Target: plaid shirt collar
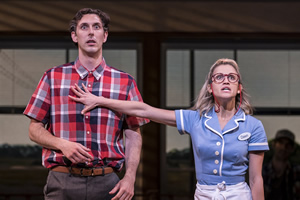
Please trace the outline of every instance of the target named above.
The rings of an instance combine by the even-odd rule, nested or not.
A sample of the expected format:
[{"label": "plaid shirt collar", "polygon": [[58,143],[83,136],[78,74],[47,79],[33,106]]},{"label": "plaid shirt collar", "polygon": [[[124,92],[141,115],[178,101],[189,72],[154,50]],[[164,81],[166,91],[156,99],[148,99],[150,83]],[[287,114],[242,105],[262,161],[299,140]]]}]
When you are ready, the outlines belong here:
[{"label": "plaid shirt collar", "polygon": [[103,58],[101,63],[91,71],[89,71],[83,66],[78,58],[77,58],[74,64],[76,70],[79,75],[80,75],[81,79],[83,79],[90,73],[92,73],[94,77],[98,80],[99,80],[103,72],[106,65],[106,63],[104,59],[105,58]]}]

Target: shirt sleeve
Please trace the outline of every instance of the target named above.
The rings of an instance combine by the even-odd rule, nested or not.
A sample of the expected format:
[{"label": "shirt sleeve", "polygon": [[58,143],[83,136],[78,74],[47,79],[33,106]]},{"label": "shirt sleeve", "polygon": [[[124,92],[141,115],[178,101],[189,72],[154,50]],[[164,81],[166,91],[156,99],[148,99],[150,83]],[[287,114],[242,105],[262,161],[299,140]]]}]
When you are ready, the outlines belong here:
[{"label": "shirt sleeve", "polygon": [[265,131],[262,122],[258,120],[256,120],[256,122],[251,134],[250,140],[249,142],[248,151],[265,151],[269,150],[268,142],[267,139]]},{"label": "shirt sleeve", "polygon": [[46,72],[45,72],[39,83],[28,104],[23,113],[23,114],[27,116],[43,123],[46,124],[49,122],[50,110],[50,87],[48,77]]},{"label": "shirt sleeve", "polygon": [[175,110],[176,122],[177,128],[180,134],[190,134],[191,132],[192,127],[195,122],[195,120],[199,118],[199,113],[195,111],[189,110]]},{"label": "shirt sleeve", "polygon": [[[126,119],[126,121],[128,128],[133,128],[138,127],[150,122],[150,120],[146,118],[135,117],[127,115],[125,121]],[[141,95],[137,87],[136,83],[133,78],[133,80],[130,87],[127,100],[130,101],[136,101],[143,102]]]}]

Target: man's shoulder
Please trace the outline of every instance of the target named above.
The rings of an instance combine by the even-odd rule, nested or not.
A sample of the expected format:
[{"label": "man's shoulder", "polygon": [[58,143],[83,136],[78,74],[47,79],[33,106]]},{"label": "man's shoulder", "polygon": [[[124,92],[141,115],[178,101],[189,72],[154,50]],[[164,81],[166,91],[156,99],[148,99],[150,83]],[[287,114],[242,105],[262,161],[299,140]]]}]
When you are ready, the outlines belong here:
[{"label": "man's shoulder", "polygon": [[125,77],[129,79],[134,79],[133,76],[126,72],[114,67],[107,65],[106,64],[105,71],[110,73],[113,74],[119,74],[115,77],[120,77],[125,78]]},{"label": "man's shoulder", "polygon": [[74,62],[71,62],[67,63],[55,66],[47,70],[46,73],[60,71],[64,69],[72,68],[74,66]]}]

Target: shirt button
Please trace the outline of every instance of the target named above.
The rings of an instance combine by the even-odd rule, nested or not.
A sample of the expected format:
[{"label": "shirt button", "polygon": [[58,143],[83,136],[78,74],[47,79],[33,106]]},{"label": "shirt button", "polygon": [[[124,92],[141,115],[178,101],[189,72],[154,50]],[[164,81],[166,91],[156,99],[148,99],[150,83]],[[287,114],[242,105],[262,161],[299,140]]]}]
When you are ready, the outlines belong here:
[{"label": "shirt button", "polygon": [[90,134],[90,131],[87,131],[87,134]]},{"label": "shirt button", "polygon": [[219,155],[219,151],[215,151],[215,155],[219,156],[217,155]]},{"label": "shirt button", "polygon": [[215,164],[219,164],[219,160],[215,160]]},{"label": "shirt button", "polygon": [[84,117],[87,119],[90,117],[86,116]]},{"label": "shirt button", "polygon": [[217,174],[217,169],[214,169],[213,172],[215,174]]},{"label": "shirt button", "polygon": [[222,144],[219,142],[217,142],[216,145],[219,146]]},{"label": "shirt button", "polygon": [[91,84],[88,84],[88,87],[91,87]]}]

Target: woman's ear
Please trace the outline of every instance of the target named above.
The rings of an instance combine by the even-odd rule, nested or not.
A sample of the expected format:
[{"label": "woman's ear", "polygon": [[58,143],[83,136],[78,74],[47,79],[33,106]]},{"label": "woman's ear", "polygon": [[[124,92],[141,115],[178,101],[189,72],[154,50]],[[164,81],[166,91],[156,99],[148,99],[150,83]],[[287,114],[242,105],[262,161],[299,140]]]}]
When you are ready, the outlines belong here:
[{"label": "woman's ear", "polygon": [[238,90],[237,93],[240,94],[243,88],[242,84],[239,84]]},{"label": "woman's ear", "polygon": [[211,95],[212,91],[211,86],[209,83],[207,86],[207,90]]}]

